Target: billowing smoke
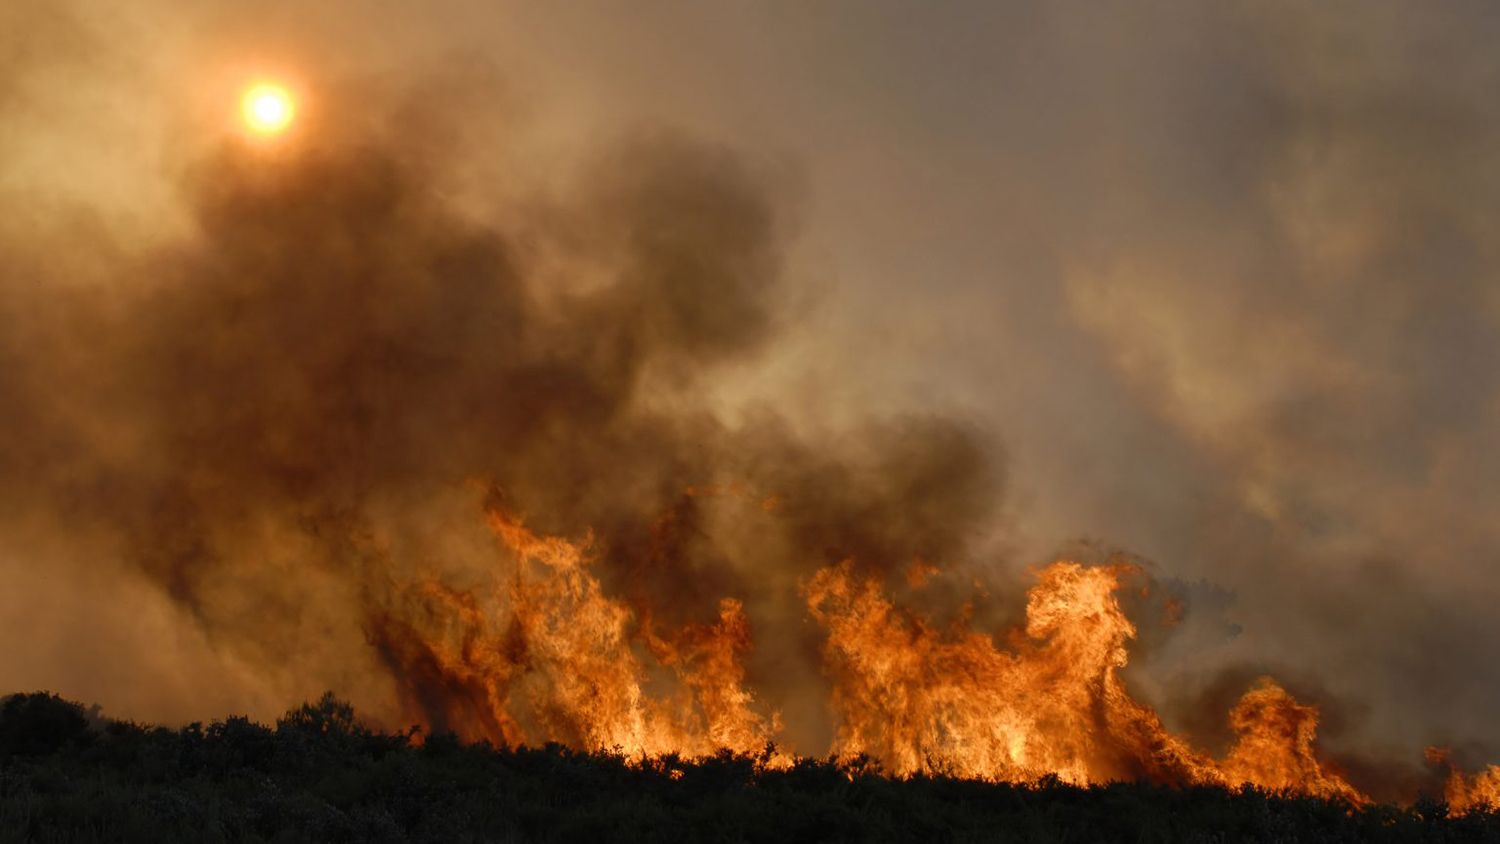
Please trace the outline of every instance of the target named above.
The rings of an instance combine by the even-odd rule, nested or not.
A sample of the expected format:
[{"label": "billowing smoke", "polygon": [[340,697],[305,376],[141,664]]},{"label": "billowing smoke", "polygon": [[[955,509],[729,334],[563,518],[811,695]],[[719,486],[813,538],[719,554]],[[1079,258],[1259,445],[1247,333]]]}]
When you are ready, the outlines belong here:
[{"label": "billowing smoke", "polygon": [[[753,172],[725,151],[667,136],[641,137],[596,157],[574,192],[509,224],[466,219],[438,192],[424,142],[371,120],[340,130],[327,115],[302,146],[276,149],[233,141],[193,165],[183,187],[192,231],[181,243],[100,269],[115,288],[39,282],[17,258],[4,271],[3,488],[9,520],[49,519],[138,571],[182,608],[215,648],[302,688],[333,682],[380,711],[379,687],[393,685],[425,700],[438,678],[416,676],[388,639],[403,585],[427,577],[467,590],[502,564],[480,505],[512,515],[538,533],[591,540],[604,588],[656,623],[675,627],[712,620],[725,596],[746,602],[754,628],[795,630],[760,665],[770,689],[772,676],[795,677],[817,698],[816,641],[800,622],[799,577],[847,558],[875,570],[964,559],[966,540],[995,507],[1000,472],[971,429],[936,417],[877,422],[837,440],[802,435],[773,414],[727,427],[701,393],[718,372],[761,351],[787,318],[780,276],[785,224]],[[92,254],[100,244],[72,238],[39,250],[43,267],[56,249]],[[360,96],[361,108],[399,113],[401,104]],[[442,706],[408,714],[446,729]],[[781,707],[817,714],[808,702]]]},{"label": "billowing smoke", "polygon": [[[566,540],[629,619],[623,629],[659,700],[728,651],[792,748],[821,753],[837,735],[825,627],[808,613],[808,579],[847,559],[939,624],[966,618],[986,633],[1019,629],[1021,568],[1058,555],[1104,564],[1138,553],[1160,582],[1119,595],[1137,626],[1126,684],[1199,749],[1221,757],[1237,745],[1228,710],[1265,673],[1323,709],[1319,735],[1360,787],[1379,797],[1425,784],[1420,747],[1449,744],[1462,768],[1495,759],[1490,715],[1500,695],[1492,624],[1497,396],[1496,173],[1497,16],[1484,5],[1145,2],[1113,11],[1071,2],[921,9],[884,1],[735,14],[575,3],[565,12],[450,0],[429,15],[360,11],[336,1],[246,10],[160,1],[144,17],[35,2],[12,4],[0,19],[0,161],[0,633],[16,645],[0,653],[3,672],[145,717],[187,718],[246,708],[264,715],[332,686],[378,717],[461,727],[489,694],[433,650],[474,594],[483,618],[506,619],[526,538]],[[205,93],[130,99],[127,81],[173,93],[241,39],[274,41],[321,78],[308,132],[273,153],[232,142],[194,109]],[[515,58],[504,109],[486,100],[493,76],[454,71],[453,52]],[[799,202],[775,167],[743,150],[791,151],[808,185]],[[879,629],[955,654],[931,629],[890,621]],[[474,654],[526,639],[497,628]],[[140,177],[152,154],[164,158],[169,180]]]}]

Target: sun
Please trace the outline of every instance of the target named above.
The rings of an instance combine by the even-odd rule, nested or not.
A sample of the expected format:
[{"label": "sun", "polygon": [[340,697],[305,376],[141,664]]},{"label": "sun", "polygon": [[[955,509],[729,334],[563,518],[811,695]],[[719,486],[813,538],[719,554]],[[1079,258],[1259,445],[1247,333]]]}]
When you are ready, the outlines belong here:
[{"label": "sun", "polygon": [[263,134],[275,134],[284,131],[291,123],[295,115],[295,103],[290,93],[283,87],[273,84],[258,84],[247,90],[242,99],[242,113],[247,126],[253,131]]}]

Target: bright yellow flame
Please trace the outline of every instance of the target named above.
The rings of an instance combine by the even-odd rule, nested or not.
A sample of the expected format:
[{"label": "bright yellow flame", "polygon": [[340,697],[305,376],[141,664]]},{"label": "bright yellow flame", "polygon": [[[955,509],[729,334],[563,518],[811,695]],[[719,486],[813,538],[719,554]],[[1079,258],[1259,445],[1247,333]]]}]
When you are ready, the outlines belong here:
[{"label": "bright yellow flame", "polygon": [[286,88],[269,84],[262,84],[252,88],[245,93],[242,102],[242,112],[247,125],[256,132],[267,134],[279,133],[289,126],[295,114],[295,103]]}]

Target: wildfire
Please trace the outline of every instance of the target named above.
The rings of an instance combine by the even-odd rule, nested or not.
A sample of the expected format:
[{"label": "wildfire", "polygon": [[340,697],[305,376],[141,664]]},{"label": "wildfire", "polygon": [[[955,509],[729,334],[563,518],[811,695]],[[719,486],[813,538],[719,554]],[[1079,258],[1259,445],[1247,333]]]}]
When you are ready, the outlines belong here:
[{"label": "wildfire", "polygon": [[[699,757],[725,747],[744,754],[761,750],[777,731],[776,716],[757,713],[753,695],[745,688],[738,654],[749,646],[748,627],[739,601],[724,599],[716,625],[683,630],[670,637],[646,634],[632,626],[633,614],[624,604],[605,595],[589,568],[589,541],[573,544],[561,538],[535,536],[506,512],[492,510],[489,523],[509,557],[509,566],[481,593],[459,591],[429,579],[407,589],[404,616],[384,618],[376,639],[404,671],[408,710],[419,720],[431,710],[433,688],[446,690],[438,704],[444,726],[468,737],[513,744],[559,741],[588,750],[620,753],[633,757],[673,753]],[[647,665],[633,646],[639,638],[660,667],[675,675],[677,693],[662,698],[644,691]]]},{"label": "wildfire", "polygon": [[[831,752],[842,757],[869,756],[896,775],[943,774],[1029,783],[1050,775],[1077,784],[1140,779],[1178,785],[1248,786],[1362,803],[1370,802],[1316,751],[1318,713],[1266,677],[1245,693],[1227,717],[1237,739],[1223,758],[1215,759],[1168,730],[1156,712],[1130,695],[1120,675],[1136,630],[1116,598],[1130,566],[1090,567],[1063,560],[1039,570],[1027,597],[1025,624],[1000,647],[995,637],[962,624],[943,630],[893,602],[877,580],[858,577],[852,562],[821,569],[801,583],[806,608],[825,634],[824,664],[838,729]],[[538,536],[498,504],[487,511],[505,563],[480,587],[458,588],[432,576],[407,585],[392,609],[375,623],[372,638],[401,677],[408,716],[468,737],[510,744],[559,743],[641,759],[663,755],[704,756],[723,749],[756,755],[779,737],[780,720],[748,685],[741,658],[752,647],[752,631],[741,601],[724,596],[715,623],[663,631],[606,592],[592,572],[592,541]],[[1500,765],[1474,776],[1452,771],[1445,796],[1455,812],[1500,806]],[[662,676],[670,677],[669,692],[647,691]],[[786,764],[789,755],[762,756],[767,764]]]},{"label": "wildfire", "polygon": [[1467,774],[1453,766],[1447,750],[1439,748],[1428,748],[1426,756],[1429,762],[1447,770],[1448,774],[1443,796],[1452,814],[1462,814],[1474,811],[1500,811],[1500,765],[1491,765],[1476,774]]},{"label": "wildfire", "polygon": [[1089,568],[1061,561],[1042,570],[1028,597],[1026,626],[1013,652],[999,650],[991,637],[961,629],[945,636],[891,604],[874,582],[855,582],[847,565],[819,572],[806,587],[809,607],[829,631],[829,664],[837,679],[833,705],[843,718],[838,752],[868,754],[886,761],[898,773],[936,772],[1025,782],[1050,773],[1074,784],[1138,778],[1181,784],[1256,785],[1363,802],[1365,798],[1315,758],[1316,709],[1298,704],[1270,680],[1245,695],[1230,718],[1239,740],[1224,761],[1212,760],[1166,730],[1156,713],[1130,696],[1117,673],[1127,662],[1126,644],[1136,633],[1115,597],[1126,567]]}]

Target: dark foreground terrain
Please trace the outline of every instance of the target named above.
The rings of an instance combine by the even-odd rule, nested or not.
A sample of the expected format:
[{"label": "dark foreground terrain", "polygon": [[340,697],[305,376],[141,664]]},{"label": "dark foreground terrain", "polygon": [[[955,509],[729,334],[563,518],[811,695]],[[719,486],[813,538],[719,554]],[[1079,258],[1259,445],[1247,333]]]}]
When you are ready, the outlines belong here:
[{"label": "dark foreground terrain", "polygon": [[82,707],[48,694],[13,695],[0,704],[0,842],[323,842],[684,841],[1147,842],[1500,841],[1500,814],[1477,814],[1449,819],[1445,805],[1424,801],[1410,809],[1382,806],[1358,810],[1321,800],[1202,788],[1184,790],[1133,783],[1083,788],[1047,782],[1028,787],[931,777],[892,780],[867,765],[804,760],[787,770],[767,770],[754,757],[724,755],[693,762],[669,758],[638,765],[607,755],[577,753],[558,746],[511,749],[369,732],[358,724],[350,707],[330,697],[290,712],[271,729],[239,718],[174,730],[92,718]]}]

